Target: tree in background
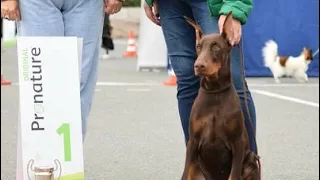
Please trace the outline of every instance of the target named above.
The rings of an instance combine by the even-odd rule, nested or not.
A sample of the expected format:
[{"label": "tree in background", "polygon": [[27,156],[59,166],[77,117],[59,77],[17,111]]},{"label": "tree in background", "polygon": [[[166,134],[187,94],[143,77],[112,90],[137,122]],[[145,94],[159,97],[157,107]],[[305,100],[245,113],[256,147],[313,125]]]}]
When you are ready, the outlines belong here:
[{"label": "tree in background", "polygon": [[125,7],[140,7],[141,3],[141,1],[139,0],[126,0],[124,4],[122,5]]}]

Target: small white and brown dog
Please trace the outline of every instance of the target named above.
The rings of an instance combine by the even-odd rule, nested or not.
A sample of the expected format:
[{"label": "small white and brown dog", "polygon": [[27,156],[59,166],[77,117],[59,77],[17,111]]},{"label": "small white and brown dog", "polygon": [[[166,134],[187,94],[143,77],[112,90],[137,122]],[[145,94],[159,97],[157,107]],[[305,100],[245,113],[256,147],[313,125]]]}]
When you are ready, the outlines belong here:
[{"label": "small white and brown dog", "polygon": [[276,42],[272,40],[270,40],[265,43],[265,45],[262,49],[262,55],[264,59],[264,65],[270,69],[272,73],[276,83],[281,83],[280,78],[284,76],[293,77],[299,82],[307,82],[308,80],[308,76],[306,72],[307,72],[309,65],[313,59],[312,50],[308,48],[304,47],[300,55],[296,57],[292,56],[287,57],[278,55],[278,46]]}]

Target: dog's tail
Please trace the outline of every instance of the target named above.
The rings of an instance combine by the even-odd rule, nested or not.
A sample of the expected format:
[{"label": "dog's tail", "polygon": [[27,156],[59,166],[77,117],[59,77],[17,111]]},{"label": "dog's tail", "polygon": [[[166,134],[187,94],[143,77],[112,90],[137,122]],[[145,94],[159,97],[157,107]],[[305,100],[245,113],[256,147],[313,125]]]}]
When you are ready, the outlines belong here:
[{"label": "dog's tail", "polygon": [[276,61],[278,54],[278,46],[276,42],[272,40],[270,40],[266,42],[265,45],[262,50],[262,54],[264,61],[265,66],[267,67],[271,67],[272,64]]}]

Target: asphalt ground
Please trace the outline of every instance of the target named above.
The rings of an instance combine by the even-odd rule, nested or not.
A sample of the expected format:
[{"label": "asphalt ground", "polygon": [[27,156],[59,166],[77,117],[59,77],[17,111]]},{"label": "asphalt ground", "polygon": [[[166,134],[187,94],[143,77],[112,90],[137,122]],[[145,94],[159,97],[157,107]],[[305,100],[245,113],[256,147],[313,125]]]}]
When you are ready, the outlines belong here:
[{"label": "asphalt ground", "polygon": [[[88,133],[84,147],[85,172],[86,180],[179,180],[183,169],[185,153],[183,136],[177,109],[176,88],[163,86],[162,82],[168,80],[166,72],[136,72],[136,59],[124,59],[120,56],[125,50],[125,41],[116,41],[116,50],[111,54],[111,58],[100,61],[99,77],[89,122]],[[247,78],[255,102],[257,114],[257,137],[263,169],[263,180],[319,180],[319,78],[312,78],[307,84],[300,84],[291,79],[285,79],[283,84],[278,85],[270,78]],[[17,63],[15,47],[7,48],[1,59],[2,66],[5,78],[13,82],[12,86],[1,86],[1,180],[15,180],[16,148],[18,113],[18,84]]]}]

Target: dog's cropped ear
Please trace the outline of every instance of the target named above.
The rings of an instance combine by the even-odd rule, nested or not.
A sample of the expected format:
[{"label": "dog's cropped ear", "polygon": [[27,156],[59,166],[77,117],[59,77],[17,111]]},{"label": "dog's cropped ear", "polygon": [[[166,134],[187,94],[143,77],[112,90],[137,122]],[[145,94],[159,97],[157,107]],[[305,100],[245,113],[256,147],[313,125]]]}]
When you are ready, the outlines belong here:
[{"label": "dog's cropped ear", "polygon": [[228,13],[225,20],[223,25],[222,34],[223,38],[224,38],[229,42],[230,39],[233,38],[233,32],[234,34],[233,27],[233,22],[232,11]]},{"label": "dog's cropped ear", "polygon": [[201,27],[194,21],[192,19],[185,16],[184,15],[185,20],[192,26],[194,27],[196,34],[196,43],[198,44],[203,35],[203,33]]}]

